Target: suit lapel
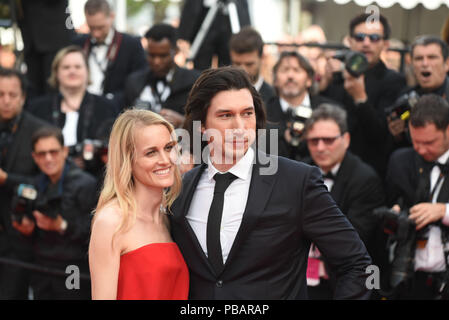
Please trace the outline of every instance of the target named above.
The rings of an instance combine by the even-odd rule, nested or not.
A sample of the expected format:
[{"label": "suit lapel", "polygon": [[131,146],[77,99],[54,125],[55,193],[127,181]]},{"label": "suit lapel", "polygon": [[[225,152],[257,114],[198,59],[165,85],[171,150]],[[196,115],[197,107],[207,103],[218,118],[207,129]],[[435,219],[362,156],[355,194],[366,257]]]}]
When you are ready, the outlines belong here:
[{"label": "suit lapel", "polygon": [[256,152],[256,163],[253,165],[252,174],[248,197],[243,215],[241,224],[236,236],[225,264],[223,271],[225,271],[227,266],[231,263],[243,241],[247,238],[254,226],[259,216],[263,213],[273,188],[277,175],[261,175],[260,172],[261,166],[258,161],[257,154]]},{"label": "suit lapel", "polygon": [[332,188],[330,193],[333,198],[337,203],[341,203],[341,202],[343,198],[343,194],[346,188],[345,187],[345,186],[347,182],[349,176],[350,178],[351,170],[351,164],[352,160],[351,156],[347,151],[345,156],[338,171]]},{"label": "suit lapel", "polygon": [[174,208],[176,212],[173,218],[174,218],[175,222],[180,224],[185,231],[189,236],[191,241],[197,252],[197,256],[199,256],[205,265],[207,265],[212,273],[215,272],[206,255],[205,255],[196,235],[186,217],[190,207],[196,188],[201,177],[204,171],[207,167],[207,165],[203,163],[200,167],[198,167],[194,173],[192,178],[186,182],[183,188],[186,194],[181,198],[179,203]]}]

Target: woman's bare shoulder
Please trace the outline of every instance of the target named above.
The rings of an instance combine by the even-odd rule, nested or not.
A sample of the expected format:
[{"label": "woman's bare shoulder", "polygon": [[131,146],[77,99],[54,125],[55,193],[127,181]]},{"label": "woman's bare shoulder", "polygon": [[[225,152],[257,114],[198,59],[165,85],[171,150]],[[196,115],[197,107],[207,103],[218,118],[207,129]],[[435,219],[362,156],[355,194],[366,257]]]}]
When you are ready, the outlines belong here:
[{"label": "woman's bare shoulder", "polygon": [[121,222],[122,214],[120,208],[116,202],[111,202],[99,210],[100,211],[95,212],[93,225],[92,228],[99,229],[103,231],[109,231],[113,232],[117,229]]}]

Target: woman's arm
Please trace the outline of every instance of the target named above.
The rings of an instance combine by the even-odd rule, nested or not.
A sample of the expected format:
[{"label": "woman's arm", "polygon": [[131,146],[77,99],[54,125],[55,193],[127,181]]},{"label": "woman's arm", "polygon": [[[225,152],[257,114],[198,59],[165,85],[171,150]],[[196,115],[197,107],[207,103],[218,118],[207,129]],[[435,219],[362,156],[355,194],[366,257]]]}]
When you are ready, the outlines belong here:
[{"label": "woman's arm", "polygon": [[119,273],[121,247],[120,236],[116,237],[113,244],[113,236],[116,229],[120,222],[120,216],[117,209],[111,207],[103,209],[96,213],[96,217],[93,224],[89,247],[89,262],[91,278],[92,292],[92,299],[97,300],[115,300],[117,296],[118,273]]}]

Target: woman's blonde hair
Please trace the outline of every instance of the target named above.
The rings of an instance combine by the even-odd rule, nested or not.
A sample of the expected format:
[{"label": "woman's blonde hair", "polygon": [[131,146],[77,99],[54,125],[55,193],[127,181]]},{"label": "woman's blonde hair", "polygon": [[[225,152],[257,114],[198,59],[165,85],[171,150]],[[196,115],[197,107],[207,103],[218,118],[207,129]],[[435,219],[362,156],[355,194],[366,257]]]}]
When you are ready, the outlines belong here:
[{"label": "woman's blonde hair", "polygon": [[[134,179],[132,173],[132,166],[135,159],[136,152],[135,147],[135,136],[137,129],[154,125],[163,125],[168,129],[173,138],[173,141],[177,141],[176,135],[173,126],[161,116],[151,111],[135,109],[129,109],[122,113],[115,121],[111,132],[109,141],[108,160],[104,182],[97,207],[94,212],[97,212],[114,201],[118,204],[122,214],[121,218],[121,222],[115,233],[128,230],[135,223],[136,217],[136,201],[134,195]],[[168,210],[180,192],[182,183],[179,167],[175,164],[174,167],[175,176],[174,183],[171,187],[165,190],[163,194],[162,206]]]},{"label": "woman's blonde hair", "polygon": [[71,53],[79,53],[82,55],[88,74],[88,80],[89,78],[89,74],[88,61],[87,57],[85,53],[81,47],[76,45],[70,45],[59,50],[56,54],[52,62],[51,69],[51,73],[48,82],[51,87],[55,89],[59,89],[58,72],[59,66],[64,57]]}]

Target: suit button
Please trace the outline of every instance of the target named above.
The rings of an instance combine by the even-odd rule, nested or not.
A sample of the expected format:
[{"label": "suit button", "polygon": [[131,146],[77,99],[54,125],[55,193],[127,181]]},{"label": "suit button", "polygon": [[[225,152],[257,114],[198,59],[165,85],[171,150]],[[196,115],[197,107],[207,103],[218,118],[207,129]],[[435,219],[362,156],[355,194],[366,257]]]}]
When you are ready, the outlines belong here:
[{"label": "suit button", "polygon": [[221,280],[219,280],[216,282],[216,286],[219,288],[221,288],[223,285],[223,281]]}]

